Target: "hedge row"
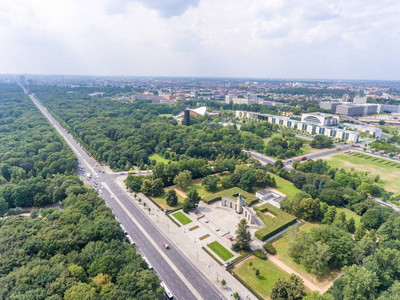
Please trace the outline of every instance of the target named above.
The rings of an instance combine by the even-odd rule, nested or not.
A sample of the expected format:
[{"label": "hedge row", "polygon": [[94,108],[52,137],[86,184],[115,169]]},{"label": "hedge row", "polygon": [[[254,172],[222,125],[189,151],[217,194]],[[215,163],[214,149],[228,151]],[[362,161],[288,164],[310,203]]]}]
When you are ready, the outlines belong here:
[{"label": "hedge row", "polygon": [[223,265],[220,260],[216,258],[213,254],[204,247],[201,248],[210,255],[220,266],[224,266]]},{"label": "hedge row", "polygon": [[[265,241],[265,240],[283,230],[296,222],[296,217],[293,216],[268,203],[254,208],[257,214],[262,220],[264,222],[265,226],[255,232],[255,236],[260,240]],[[274,215],[275,215],[275,219],[264,214],[265,211],[267,211]]]},{"label": "hedge row", "polygon": [[246,206],[250,206],[258,201],[258,199],[256,196],[249,193],[237,187],[234,187],[229,189],[207,196],[202,199],[202,201],[208,204],[212,203],[219,200],[224,196],[229,198],[236,199],[238,196],[240,192],[242,196],[246,201]]},{"label": "hedge row", "polygon": [[181,225],[174,220],[169,214],[166,214],[167,217],[174,223],[179,227],[181,227]]}]

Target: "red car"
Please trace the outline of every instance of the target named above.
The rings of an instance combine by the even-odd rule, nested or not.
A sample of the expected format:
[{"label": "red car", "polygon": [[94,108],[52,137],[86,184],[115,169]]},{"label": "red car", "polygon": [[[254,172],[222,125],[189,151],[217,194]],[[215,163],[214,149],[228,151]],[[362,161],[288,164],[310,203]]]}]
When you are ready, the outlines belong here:
[{"label": "red car", "polygon": [[300,161],[304,161],[307,160],[307,157],[302,157],[301,156]]},{"label": "red car", "polygon": [[165,243],[163,244],[164,248],[169,249],[169,245]]}]

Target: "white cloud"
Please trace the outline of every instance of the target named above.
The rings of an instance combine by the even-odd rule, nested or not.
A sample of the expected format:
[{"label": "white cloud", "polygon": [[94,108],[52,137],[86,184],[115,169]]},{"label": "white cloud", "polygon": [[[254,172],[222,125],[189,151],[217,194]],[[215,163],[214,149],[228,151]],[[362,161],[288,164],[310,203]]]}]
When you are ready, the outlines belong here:
[{"label": "white cloud", "polygon": [[305,0],[301,1],[227,0],[117,0],[57,0],[2,0],[0,4],[0,55],[3,59],[0,65],[0,73],[50,73],[55,74],[136,75],[263,77],[345,78],[399,79],[400,62],[398,58],[400,47],[400,3],[393,0],[380,1],[364,0]]}]

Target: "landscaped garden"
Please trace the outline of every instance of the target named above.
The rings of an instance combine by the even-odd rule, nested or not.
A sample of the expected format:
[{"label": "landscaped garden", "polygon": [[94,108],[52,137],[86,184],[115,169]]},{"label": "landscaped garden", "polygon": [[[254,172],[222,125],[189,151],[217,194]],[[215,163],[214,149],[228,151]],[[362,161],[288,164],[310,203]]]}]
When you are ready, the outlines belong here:
[{"label": "landscaped garden", "polygon": [[259,200],[256,196],[249,193],[237,187],[234,187],[223,191],[212,194],[203,198],[203,202],[209,204],[216,201],[220,200],[224,196],[232,199],[236,199],[238,197],[239,193],[241,193],[242,197],[246,202],[247,206],[250,206]]},{"label": "landscaped garden", "polygon": [[[234,274],[238,277],[244,282],[252,289],[261,296],[266,299],[270,296],[274,284],[278,278],[284,278],[288,279],[290,275],[282,270],[269,260],[262,260],[253,256],[236,265],[232,270]],[[260,272],[258,276],[255,275],[255,271],[257,268]]]},{"label": "landscaped garden", "polygon": [[392,192],[396,194],[400,194],[400,185],[397,183],[400,178],[400,164],[395,162],[357,152],[347,152],[349,153],[340,154],[325,158],[325,159],[330,167],[341,168],[345,169],[347,171],[354,169],[354,170],[364,172],[368,172],[370,177],[374,178],[379,174],[380,180],[376,183],[386,190]]},{"label": "landscaped garden", "polygon": [[183,225],[184,225],[188,224],[192,222],[192,220],[186,216],[183,212],[177,212],[171,215],[176,219]]},{"label": "landscaped garden", "polygon": [[268,203],[267,203],[257,207],[253,207],[259,217],[261,218],[265,225],[265,226],[255,232],[255,236],[260,240],[264,241],[283,230],[292,224],[296,223],[296,217],[293,216]]},{"label": "landscaped garden", "polygon": [[234,255],[217,241],[211,242],[213,243],[208,244],[208,247],[219,257],[224,261],[226,261],[232,258]]}]

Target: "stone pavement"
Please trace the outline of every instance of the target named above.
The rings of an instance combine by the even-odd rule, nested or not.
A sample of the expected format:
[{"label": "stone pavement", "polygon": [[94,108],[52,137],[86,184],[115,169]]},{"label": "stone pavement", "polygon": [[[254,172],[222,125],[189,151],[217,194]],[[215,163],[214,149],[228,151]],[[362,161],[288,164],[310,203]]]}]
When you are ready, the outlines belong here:
[{"label": "stone pavement", "polygon": [[[157,226],[172,240],[182,253],[200,270],[204,277],[207,277],[222,294],[228,299],[232,299],[234,298],[230,295],[237,291],[242,299],[249,299],[253,300],[257,299],[253,294],[226,270],[224,266],[221,266],[201,248],[201,245],[205,246],[206,243],[192,237],[186,233],[190,227],[197,225],[197,223],[193,222],[185,226],[179,227],[172,223],[170,219],[150,200],[144,195],[140,193],[138,195],[142,200],[142,204],[138,205],[138,201],[134,200],[134,193],[127,193],[134,203],[140,207],[153,222]],[[126,176],[121,176],[115,181],[126,191],[123,181]],[[220,282],[223,278],[227,283],[224,289],[221,285]],[[151,213],[147,212],[149,206],[151,209]],[[144,201],[146,204],[146,209],[143,205]]]}]

